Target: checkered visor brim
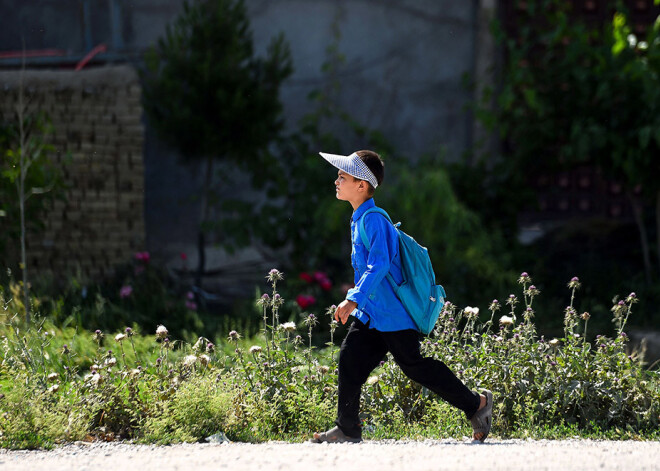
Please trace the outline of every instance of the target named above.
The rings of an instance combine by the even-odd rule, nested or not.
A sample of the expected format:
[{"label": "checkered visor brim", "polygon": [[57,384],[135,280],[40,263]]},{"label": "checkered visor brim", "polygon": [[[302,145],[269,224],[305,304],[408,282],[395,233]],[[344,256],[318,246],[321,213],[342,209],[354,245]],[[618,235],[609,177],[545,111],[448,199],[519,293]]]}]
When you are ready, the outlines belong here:
[{"label": "checkered visor brim", "polygon": [[368,181],[374,188],[378,188],[378,181],[372,172],[356,153],[347,156],[318,152],[322,157],[335,167],[358,179]]}]

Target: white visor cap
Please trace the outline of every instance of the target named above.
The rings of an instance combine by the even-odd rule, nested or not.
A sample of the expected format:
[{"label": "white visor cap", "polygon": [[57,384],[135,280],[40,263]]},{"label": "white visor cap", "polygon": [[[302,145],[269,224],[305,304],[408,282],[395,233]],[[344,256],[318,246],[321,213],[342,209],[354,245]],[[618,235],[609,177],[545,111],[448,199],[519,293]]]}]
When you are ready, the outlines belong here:
[{"label": "white visor cap", "polygon": [[367,181],[376,189],[378,186],[378,181],[373,173],[356,153],[353,153],[348,156],[318,152],[322,157],[335,167],[356,178]]}]

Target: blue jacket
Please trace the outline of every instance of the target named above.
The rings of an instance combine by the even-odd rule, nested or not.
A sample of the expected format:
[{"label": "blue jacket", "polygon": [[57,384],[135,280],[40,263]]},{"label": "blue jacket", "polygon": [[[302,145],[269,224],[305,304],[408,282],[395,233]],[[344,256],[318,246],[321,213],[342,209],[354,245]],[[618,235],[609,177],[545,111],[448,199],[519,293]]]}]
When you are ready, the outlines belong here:
[{"label": "blue jacket", "polygon": [[348,291],[346,299],[353,301],[359,306],[351,314],[364,323],[369,322],[369,327],[384,332],[412,329],[417,330],[416,326],[397,297],[386,277],[389,271],[398,284],[402,279],[398,235],[394,227],[381,214],[371,213],[366,216],[364,227],[372,249],[368,252],[359,235],[359,222],[365,211],[376,206],[373,199],[368,199],[354,211],[351,221],[351,234],[352,246],[351,259],[354,270],[355,287]]}]

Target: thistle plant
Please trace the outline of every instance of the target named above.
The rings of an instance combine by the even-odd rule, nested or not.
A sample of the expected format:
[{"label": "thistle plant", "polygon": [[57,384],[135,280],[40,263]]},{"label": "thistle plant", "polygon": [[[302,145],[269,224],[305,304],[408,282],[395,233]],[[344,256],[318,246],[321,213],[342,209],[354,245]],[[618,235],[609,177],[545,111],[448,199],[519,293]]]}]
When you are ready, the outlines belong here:
[{"label": "thistle plant", "polygon": [[114,340],[118,343],[120,349],[122,360],[123,366],[126,370],[128,367],[126,360],[125,352],[123,346],[123,341],[125,340],[126,336],[125,334],[121,333],[120,333],[115,336]]},{"label": "thistle plant", "polygon": [[493,324],[493,319],[496,311],[497,311],[502,307],[497,299],[495,299],[490,303],[489,308],[491,315],[490,319],[487,323],[484,330],[485,330]]},{"label": "thistle plant", "polygon": [[289,362],[289,350],[288,352],[290,337],[291,334],[296,332],[296,326],[295,322],[287,322],[280,325],[281,330],[283,330],[285,334],[286,338],[285,343],[285,360],[288,366]]},{"label": "thistle plant", "polygon": [[587,337],[587,325],[589,320],[591,316],[589,312],[585,311],[580,316],[580,317],[584,322],[584,326],[583,337],[586,341]]},{"label": "thistle plant", "polygon": [[638,299],[635,293],[633,292],[627,296],[625,300],[618,300],[615,298],[613,307],[610,309],[613,314],[613,321],[616,326],[618,335],[621,336],[624,328],[632,309],[632,304],[637,303]]},{"label": "thistle plant", "polygon": [[125,332],[126,337],[129,339],[137,366],[140,366],[140,362],[138,354],[135,347],[133,336],[134,336],[134,332],[132,328],[128,327],[126,327]]},{"label": "thistle plant", "polygon": [[334,304],[327,308],[326,313],[330,318],[329,326],[330,336],[330,342],[327,344],[330,348],[330,359],[331,363],[334,362],[334,333],[338,326],[338,322],[334,318],[335,312],[338,307]]},{"label": "thistle plant", "polygon": [[475,324],[478,318],[479,312],[479,307],[474,307],[468,306],[463,310],[467,321],[463,330],[462,336],[467,338],[474,334],[475,330]]},{"label": "thistle plant", "polygon": [[526,306],[530,306],[530,301],[528,298],[527,290],[527,286],[531,284],[531,278],[527,272],[522,272],[519,278],[518,279],[518,283],[522,285],[523,287],[523,293],[525,298],[525,302]]},{"label": "thistle plant", "polygon": [[564,311],[564,331],[566,339],[573,339],[575,334],[575,327],[577,326],[579,317],[577,311],[571,306],[567,306]]},{"label": "thistle plant", "polygon": [[272,325],[271,329],[273,347],[275,347],[276,342],[275,337],[279,323],[279,309],[284,301],[281,296],[277,291],[277,282],[284,279],[284,274],[276,269],[271,269],[266,278],[271,284],[272,290],[272,299],[271,303],[272,311]]},{"label": "thistle plant", "polygon": [[233,351],[238,359],[245,376],[250,386],[252,390],[254,387],[250,373],[244,361],[243,356],[242,350],[238,347],[238,340],[242,337],[237,331],[233,330],[229,332],[228,339],[230,342],[234,343],[235,350]]},{"label": "thistle plant", "polygon": [[[262,307],[263,313],[263,333],[267,349],[267,357],[269,362],[271,361],[270,348],[269,344],[271,341],[268,337],[268,308],[271,304],[270,296],[266,293],[264,293],[257,302],[258,306]],[[273,284],[273,289],[275,287]]]},{"label": "thistle plant", "polygon": [[[500,320],[500,327],[504,326],[504,333],[506,334],[509,326],[513,326],[516,322],[515,307],[518,303],[518,299],[514,294],[510,294],[507,299],[506,304],[510,306],[509,316],[502,316]],[[510,319],[510,322],[503,322],[501,319],[506,318]]]},{"label": "thistle plant", "polygon": [[308,328],[308,338],[309,342],[308,353],[308,361],[309,371],[310,377],[312,374],[312,348],[313,350],[312,343],[312,331],[314,327],[319,323],[316,317],[312,312],[304,318],[303,322]]},{"label": "thistle plant", "polygon": [[576,289],[577,291],[581,286],[581,284],[578,277],[574,276],[567,285],[571,290],[571,294],[570,307],[573,307]]}]

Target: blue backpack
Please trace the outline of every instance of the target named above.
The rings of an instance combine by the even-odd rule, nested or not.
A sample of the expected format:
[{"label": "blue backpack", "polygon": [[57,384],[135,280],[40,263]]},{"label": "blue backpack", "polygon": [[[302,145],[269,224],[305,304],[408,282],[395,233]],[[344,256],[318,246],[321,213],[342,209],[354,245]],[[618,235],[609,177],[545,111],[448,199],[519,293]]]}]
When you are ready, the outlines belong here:
[{"label": "blue backpack", "polygon": [[364,229],[365,216],[372,212],[381,213],[395,227],[398,233],[403,280],[399,286],[388,272],[387,278],[395,293],[421,333],[427,335],[432,332],[444,303],[446,295],[444,289],[441,285],[436,284],[435,276],[427,249],[418,244],[414,239],[399,228],[400,223],[393,224],[387,212],[377,207],[366,210],[360,221],[359,229],[362,241],[366,248],[370,251],[370,245]]}]

